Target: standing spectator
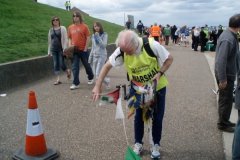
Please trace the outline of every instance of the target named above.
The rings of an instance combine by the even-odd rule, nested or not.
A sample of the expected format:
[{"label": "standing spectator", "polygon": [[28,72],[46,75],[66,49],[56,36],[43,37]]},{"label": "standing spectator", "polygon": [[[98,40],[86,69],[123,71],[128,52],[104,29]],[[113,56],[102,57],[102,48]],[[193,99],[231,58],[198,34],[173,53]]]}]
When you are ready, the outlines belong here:
[{"label": "standing spectator", "polygon": [[177,36],[175,36],[175,33],[177,29],[176,25],[173,25],[173,27],[171,29],[172,43],[178,44],[177,43]]},{"label": "standing spectator", "polygon": [[222,25],[219,25],[218,28],[217,35],[217,37],[218,39],[223,31]]},{"label": "standing spectator", "polygon": [[131,22],[128,18],[128,21],[126,23],[126,27],[127,29],[131,29]]},{"label": "standing spectator", "polygon": [[[156,104],[153,115],[153,124],[152,129],[153,145],[151,149],[151,158],[160,158],[160,150],[159,152],[162,129],[162,125],[165,107],[165,100],[167,80],[164,74],[171,65],[173,60],[173,59],[169,52],[162,46],[157,42],[152,39],[148,39],[153,52],[156,57],[151,57],[142,49],[143,45],[142,39],[133,31],[125,30],[120,32],[116,41],[117,48],[103,67],[95,86],[92,91],[93,95],[93,100],[96,101],[99,97],[102,83],[105,77],[112,67],[116,67],[124,64],[126,69],[129,74],[129,77],[131,81],[131,88],[138,87],[137,84],[143,86],[152,81],[157,80]],[[139,155],[143,148],[143,140],[142,142],[144,132],[143,111],[140,106],[136,109],[134,125],[135,139],[134,152]],[[120,56],[122,50],[124,52],[124,56]],[[149,77],[145,79],[139,77]]]},{"label": "standing spectator", "polygon": [[206,43],[207,41],[206,42],[207,37],[206,39],[206,33],[204,31],[204,27],[201,27],[200,36],[201,52],[204,52],[205,50]]},{"label": "standing spectator", "polygon": [[198,51],[198,49],[200,38],[200,31],[199,27],[195,27],[195,29],[193,31],[193,39],[194,37],[193,41],[194,51]]},{"label": "standing spectator", "polygon": [[165,28],[164,26],[163,34],[165,38],[165,45],[168,45],[169,43],[169,38],[171,34],[171,31],[170,26],[168,23]]},{"label": "standing spectator", "polygon": [[[91,38],[92,42],[92,45],[90,55],[88,61],[92,66],[93,72],[96,79],[97,80],[101,70],[107,59],[107,52],[106,48],[108,39],[108,36],[106,32],[104,32],[102,25],[100,22],[95,22],[93,26],[93,34]],[[105,82],[107,88],[109,88],[109,78],[105,78],[104,80],[104,84]]]},{"label": "standing spectator", "polygon": [[151,35],[154,39],[156,41],[160,43],[160,38],[159,40],[161,33],[161,28],[156,24],[158,23],[154,23],[154,24],[151,28]]},{"label": "standing spectator", "polygon": [[66,1],[65,4],[66,9],[68,12],[68,1]]},{"label": "standing spectator", "polygon": [[80,12],[75,11],[77,12],[73,12],[73,24],[68,27],[69,46],[75,46],[75,48],[73,56],[73,62],[72,66],[73,78],[73,83],[70,88],[72,90],[79,88],[80,81],[79,80],[79,68],[80,68],[79,64],[79,60],[80,58],[83,65],[88,76],[88,84],[92,84],[93,82],[94,75],[93,74],[92,69],[88,61],[89,54],[88,53],[88,47],[90,39],[90,32],[88,27],[83,21],[82,17],[80,13]]},{"label": "standing spectator", "polygon": [[219,112],[218,129],[222,131],[229,132],[234,132],[234,129],[235,123],[230,122],[229,120],[232,108],[233,98],[234,80],[235,82],[237,70],[236,69],[236,58],[238,53],[239,55],[239,46],[237,38],[237,31],[239,31],[240,27],[240,14],[239,14],[232,16],[229,20],[229,27],[224,31],[223,32],[218,39],[216,50],[215,65],[215,74],[217,82],[219,89],[218,112]]},{"label": "standing spectator", "polygon": [[137,29],[140,36],[143,34],[144,26],[142,22],[141,21],[140,19],[137,25]]},{"label": "standing spectator", "polygon": [[213,41],[213,48],[212,46],[211,51],[215,51],[215,50],[217,43],[217,31],[215,27],[210,34],[210,40]]},{"label": "standing spectator", "polygon": [[72,2],[68,1],[68,11],[72,10],[71,9],[71,3]]},{"label": "standing spectator", "polygon": [[194,39],[195,41],[194,36],[194,29],[197,27],[193,26],[191,30],[192,44],[192,50],[194,50]]},{"label": "standing spectator", "polygon": [[67,49],[68,41],[67,36],[67,32],[65,27],[60,25],[60,21],[59,17],[55,16],[54,16],[51,21],[52,26],[49,31],[48,36],[48,55],[53,57],[54,71],[57,77],[56,82],[55,80],[54,85],[62,84],[61,83],[60,78],[59,73],[60,75],[60,69],[61,67],[64,72],[66,69],[66,68],[63,57],[63,51],[66,47]]}]

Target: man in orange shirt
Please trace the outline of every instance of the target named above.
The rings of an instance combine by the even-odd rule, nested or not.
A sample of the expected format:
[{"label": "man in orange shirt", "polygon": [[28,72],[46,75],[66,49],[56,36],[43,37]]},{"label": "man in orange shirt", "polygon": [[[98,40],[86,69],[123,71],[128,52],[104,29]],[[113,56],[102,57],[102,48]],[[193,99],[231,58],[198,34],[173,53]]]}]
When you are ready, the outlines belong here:
[{"label": "man in orange shirt", "polygon": [[155,40],[159,42],[160,32],[161,34],[161,29],[157,24],[156,22],[154,25],[154,26],[151,27],[151,35]]},{"label": "man in orange shirt", "polygon": [[93,82],[94,75],[93,74],[92,69],[89,63],[88,62],[89,53],[88,52],[88,47],[90,39],[90,32],[88,26],[84,23],[81,15],[80,12],[74,12],[73,15],[73,24],[68,27],[69,46],[75,46],[73,57],[72,71],[73,73],[73,83],[70,88],[72,90],[79,88],[80,81],[79,80],[79,61],[81,58],[81,62],[82,62],[88,76],[88,84],[92,84]]}]

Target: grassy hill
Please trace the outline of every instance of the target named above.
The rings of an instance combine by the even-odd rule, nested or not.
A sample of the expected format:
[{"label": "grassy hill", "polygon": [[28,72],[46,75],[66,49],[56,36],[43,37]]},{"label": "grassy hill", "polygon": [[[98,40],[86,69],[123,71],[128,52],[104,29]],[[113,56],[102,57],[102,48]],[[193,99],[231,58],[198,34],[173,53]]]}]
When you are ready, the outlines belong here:
[{"label": "grassy hill", "polygon": [[[61,25],[68,27],[72,22],[72,12],[67,11],[46,5],[37,3],[32,0],[1,0],[0,11],[1,9],[0,16],[0,63],[8,62],[26,58],[39,56],[47,54],[47,37],[49,29],[51,26],[51,17],[55,15],[60,17],[61,21]],[[117,35],[119,31],[123,29],[123,27],[119,25],[102,20],[97,19],[89,16],[83,16],[85,22],[89,27],[92,33],[92,26],[94,21],[99,21],[103,24],[104,30],[108,33],[109,37],[109,43],[114,42]]]}]

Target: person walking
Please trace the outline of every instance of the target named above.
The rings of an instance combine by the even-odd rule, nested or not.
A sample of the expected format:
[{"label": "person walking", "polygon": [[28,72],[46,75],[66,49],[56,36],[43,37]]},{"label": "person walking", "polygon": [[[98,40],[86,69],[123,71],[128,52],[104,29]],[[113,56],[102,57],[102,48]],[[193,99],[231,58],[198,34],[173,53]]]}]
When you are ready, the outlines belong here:
[{"label": "person walking", "polygon": [[158,23],[154,23],[154,24],[151,28],[151,35],[154,39],[156,41],[160,43],[160,42],[161,28],[156,24]]},{"label": "person walking", "polygon": [[131,29],[131,22],[129,18],[128,20],[125,25],[126,25],[126,29],[129,29],[127,30]]},{"label": "person walking", "polygon": [[[153,117],[152,135],[153,139],[153,145],[151,149],[151,158],[160,158],[160,151],[159,151],[162,132],[162,126],[165,107],[165,103],[166,87],[168,83],[165,73],[171,65],[173,61],[173,58],[167,50],[161,45],[152,38],[148,38],[149,44],[153,52],[156,57],[151,56],[143,49],[143,39],[138,36],[134,31],[128,30],[124,30],[119,33],[116,42],[117,48],[109,58],[109,59],[104,66],[92,91],[93,96],[93,100],[96,101],[99,97],[103,80],[112,67],[120,66],[124,64],[129,76],[131,83],[131,88],[138,87],[138,85],[143,86],[150,82],[157,81],[156,106],[154,110]],[[140,154],[143,148],[143,144],[144,124],[142,115],[143,111],[141,107],[137,107],[136,111],[134,124],[135,140],[135,144],[133,149],[136,154]]]},{"label": "person walking", "polygon": [[141,20],[140,19],[137,25],[137,29],[140,36],[144,35],[143,34],[144,26]]},{"label": "person walking", "polygon": [[[92,42],[92,45],[90,55],[88,61],[88,63],[92,64],[92,67],[95,78],[97,80],[101,70],[107,59],[107,52],[106,48],[108,39],[108,34],[105,32],[104,31],[101,23],[99,22],[95,22],[93,26],[93,34],[91,38]],[[106,84],[107,89],[109,89],[109,85],[110,79],[106,77],[104,80],[105,86]]]},{"label": "person walking", "polygon": [[93,82],[94,75],[93,74],[92,69],[88,61],[89,54],[88,53],[88,47],[90,39],[90,32],[88,26],[84,23],[81,15],[80,12],[76,11],[77,12],[73,12],[73,24],[71,24],[68,28],[69,46],[75,46],[75,49],[73,55],[72,71],[73,73],[73,82],[70,88],[72,90],[79,88],[80,81],[79,79],[79,75],[80,69],[79,62],[80,58],[83,65],[88,76],[88,84],[92,84]]},{"label": "person walking", "polygon": [[229,20],[229,27],[224,31],[223,32],[218,39],[216,50],[215,65],[215,75],[217,82],[219,90],[218,111],[219,112],[218,129],[222,131],[229,132],[234,132],[234,129],[235,123],[230,122],[229,120],[232,108],[233,98],[234,80],[235,82],[237,70],[236,69],[236,57],[239,52],[239,46],[237,38],[237,32],[239,31],[240,27],[240,14],[239,14],[232,16]]},{"label": "person walking", "polygon": [[62,84],[61,83],[60,78],[59,73],[60,75],[60,69],[62,68],[63,71],[66,71],[66,66],[64,62],[63,53],[63,51],[66,47],[67,49],[68,43],[67,32],[65,27],[60,25],[60,21],[59,17],[55,16],[51,19],[51,23],[52,27],[49,29],[48,36],[48,55],[53,57],[54,71],[57,77],[56,82],[55,80],[54,85]]},{"label": "person walking", "polygon": [[168,45],[169,43],[169,39],[171,35],[171,29],[169,24],[167,24],[165,28],[164,26],[163,33],[163,34],[165,38],[165,45]]}]

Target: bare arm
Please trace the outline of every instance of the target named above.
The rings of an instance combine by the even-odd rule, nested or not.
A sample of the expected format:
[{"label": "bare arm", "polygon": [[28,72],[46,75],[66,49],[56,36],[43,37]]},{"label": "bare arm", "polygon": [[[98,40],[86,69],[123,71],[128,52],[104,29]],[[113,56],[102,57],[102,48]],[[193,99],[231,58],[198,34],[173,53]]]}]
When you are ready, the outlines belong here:
[{"label": "bare arm", "polygon": [[171,65],[173,61],[173,59],[172,55],[169,55],[168,57],[163,64],[160,70],[160,72],[153,77],[152,80],[155,80],[156,79],[158,83],[159,78],[163,75],[160,73],[165,73],[169,68]]},{"label": "bare arm", "polygon": [[102,83],[105,77],[108,73],[112,67],[112,66],[108,60],[103,67],[101,71],[94,87],[92,91],[92,97],[93,101],[96,101],[98,99],[101,92]]}]

